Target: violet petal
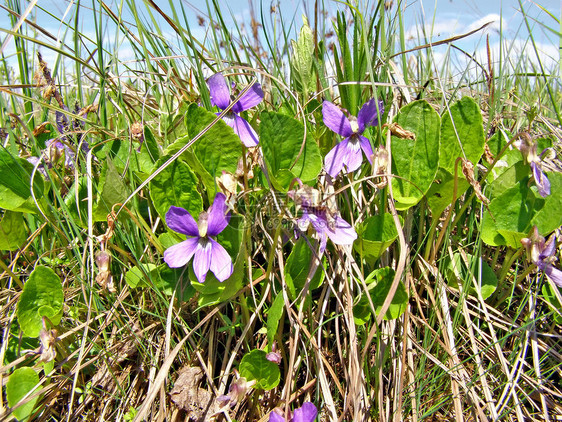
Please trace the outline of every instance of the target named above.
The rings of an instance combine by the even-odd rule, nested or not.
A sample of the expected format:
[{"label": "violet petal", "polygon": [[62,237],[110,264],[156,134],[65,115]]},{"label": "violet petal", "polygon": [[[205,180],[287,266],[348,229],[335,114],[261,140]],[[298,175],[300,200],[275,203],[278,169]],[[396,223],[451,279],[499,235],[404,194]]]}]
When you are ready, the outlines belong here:
[{"label": "violet petal", "polygon": [[232,114],[229,119],[231,123],[223,119],[228,124],[232,127],[234,131],[240,138],[243,144],[247,147],[254,147],[258,145],[259,141],[257,133],[255,131],[246,120],[236,114]]},{"label": "violet petal", "polygon": [[195,274],[199,282],[202,283],[205,281],[206,275],[210,269],[212,256],[212,250],[213,246],[209,239],[199,239],[195,253],[193,267]]},{"label": "violet petal", "polygon": [[545,273],[557,286],[562,288],[562,271],[559,270],[552,265],[547,265],[544,271]]},{"label": "violet petal", "polygon": [[191,236],[199,236],[198,226],[197,223],[188,211],[180,207],[171,206],[165,217],[166,223],[170,229],[176,232]]},{"label": "violet petal", "polygon": [[310,402],[306,402],[299,408],[294,410],[294,413],[292,421],[295,422],[313,422],[316,418],[318,412],[314,404]]},{"label": "violet petal", "polygon": [[194,254],[197,248],[199,238],[189,238],[189,239],[172,246],[165,250],[164,255],[164,260],[170,268],[178,268],[183,266],[187,264]]},{"label": "violet petal", "polygon": [[310,223],[310,219],[308,213],[306,212],[304,212],[300,219],[297,221],[297,225],[300,231],[304,233],[305,232],[306,232]]},{"label": "violet petal", "polygon": [[313,226],[317,233],[320,241],[320,253],[322,254],[326,248],[327,242],[327,236],[326,232],[328,223],[324,214],[320,213],[307,213],[307,217],[310,222]]},{"label": "violet petal", "polygon": [[327,225],[326,234],[334,244],[342,245],[346,245],[351,244],[357,239],[357,234],[352,226],[346,221],[337,215],[333,224],[331,225]]},{"label": "violet petal", "polygon": [[344,160],[347,155],[347,148],[348,139],[344,139],[344,140],[337,144],[325,157],[324,163],[326,171],[331,177],[335,178],[343,168]]},{"label": "violet petal", "polygon": [[252,86],[240,99],[230,110],[236,113],[239,113],[245,110],[247,110],[257,105],[263,100],[264,94],[259,83],[254,83]]},{"label": "violet petal", "polygon": [[225,109],[230,103],[230,90],[223,75],[220,73],[218,73],[207,79],[207,85],[208,85],[211,98],[211,103],[215,105],[221,109]]},{"label": "violet petal", "polygon": [[357,135],[359,138],[361,148],[366,156],[369,162],[372,164],[372,158],[374,154],[370,141],[366,138],[360,135]]},{"label": "violet petal", "polygon": [[233,272],[233,265],[232,260],[226,249],[213,239],[209,239],[211,246],[210,270],[213,272],[218,281],[222,282],[229,278]]},{"label": "violet petal", "polygon": [[545,242],[543,249],[540,253],[539,256],[539,260],[543,260],[546,258],[553,256],[556,248],[556,239],[554,235],[552,235],[549,239],[549,240]]},{"label": "violet petal", "polygon": [[280,415],[275,411],[275,410],[271,412],[269,418],[269,422],[287,422],[287,421],[284,417]]},{"label": "violet petal", "polygon": [[550,183],[548,179],[537,163],[531,161],[531,166],[536,185],[538,189],[539,194],[544,198],[549,195],[550,195],[551,191],[550,187]]},{"label": "violet petal", "polygon": [[359,127],[359,133],[363,133],[366,127],[371,126],[376,126],[378,123],[378,116],[384,114],[384,103],[381,101],[378,102],[378,114],[377,111],[377,105],[376,100],[372,99],[365,103],[362,107],[358,114],[357,118],[357,122]]},{"label": "violet petal", "polygon": [[[363,161],[363,155],[361,150],[361,146],[359,141],[354,139],[352,140],[350,139],[345,146],[346,152],[343,158],[344,165],[347,167],[347,173],[353,172],[358,169],[361,165]],[[342,143],[346,141],[344,140]]]},{"label": "violet petal", "polygon": [[208,214],[207,227],[207,231],[208,235],[215,236],[221,232],[227,227],[230,217],[230,213],[227,214],[228,207],[226,204],[226,198],[224,194],[220,192],[216,194],[213,204],[209,209]]},{"label": "violet petal", "polygon": [[330,102],[324,100],[322,109],[323,121],[326,126],[330,129],[336,133],[346,137],[350,137],[353,133],[349,119],[345,115],[340,108]]},{"label": "violet petal", "polygon": [[[325,215],[325,212],[317,211],[319,212],[309,212],[307,213],[307,217],[310,222],[314,228],[318,233],[322,234],[326,231],[328,224],[328,222]],[[313,211],[315,210],[310,210]]]}]

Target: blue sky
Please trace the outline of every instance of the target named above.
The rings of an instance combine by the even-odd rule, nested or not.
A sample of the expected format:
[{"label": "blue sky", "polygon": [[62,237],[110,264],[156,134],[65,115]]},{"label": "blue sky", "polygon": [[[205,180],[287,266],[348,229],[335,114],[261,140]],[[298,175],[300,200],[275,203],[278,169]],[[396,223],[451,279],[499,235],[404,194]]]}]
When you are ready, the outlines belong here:
[{"label": "blue sky", "polygon": [[[532,61],[535,53],[525,41],[528,37],[528,32],[523,22],[519,1],[511,0],[436,0],[430,1],[412,0],[402,1],[394,0],[394,7],[400,4],[404,11],[407,31],[412,37],[408,47],[425,43],[417,38],[423,22],[426,33],[432,35],[432,41],[437,41],[468,32],[486,22],[495,21],[486,31],[454,43],[472,54],[479,56],[485,53],[485,35],[489,34],[492,51],[496,53],[499,49],[499,31],[501,27],[505,42],[509,45],[514,56],[528,54]],[[552,14],[552,18],[531,0],[521,0],[523,7],[529,16],[536,42],[541,50],[541,57],[552,67],[559,61],[559,38],[542,28],[542,24],[559,31],[560,26],[556,19],[560,19],[560,0],[543,0],[538,3]],[[257,11],[263,5],[267,19],[272,4],[276,4],[286,23],[293,21],[300,27],[301,15],[306,11],[313,12],[314,0],[297,1],[293,0],[252,0]],[[249,21],[249,0],[218,0],[227,23]],[[74,10],[69,0],[39,0],[38,5],[59,17],[65,16],[65,21],[69,22],[73,17]],[[181,1],[187,13],[194,32],[204,37],[205,29],[197,25],[197,16],[207,14],[205,3],[201,1]],[[64,28],[58,23],[43,12],[37,11],[36,22],[58,37],[63,37]],[[82,2],[81,16],[83,33],[93,35],[93,21],[89,2]],[[324,5],[331,16],[345,7],[340,3],[332,0],[324,0]],[[126,59],[128,54],[132,52],[130,45],[125,41],[120,48],[120,59]],[[0,28],[12,28],[5,12],[0,11]],[[169,1],[155,0],[165,12],[170,13]],[[104,0],[116,12],[121,0]],[[432,51],[437,57],[445,51],[446,47],[438,47]],[[109,29],[107,43],[115,44],[115,37]],[[372,5],[375,0],[359,0],[360,5]],[[7,47],[3,54],[8,55],[14,51],[13,44]],[[52,53],[42,48],[43,54],[48,61]],[[167,29],[167,25],[160,20],[163,29]],[[177,8],[181,0],[174,0]],[[22,1],[23,7],[30,2]],[[125,14],[124,19],[133,19]],[[145,10],[144,6],[139,6],[139,10]]]}]

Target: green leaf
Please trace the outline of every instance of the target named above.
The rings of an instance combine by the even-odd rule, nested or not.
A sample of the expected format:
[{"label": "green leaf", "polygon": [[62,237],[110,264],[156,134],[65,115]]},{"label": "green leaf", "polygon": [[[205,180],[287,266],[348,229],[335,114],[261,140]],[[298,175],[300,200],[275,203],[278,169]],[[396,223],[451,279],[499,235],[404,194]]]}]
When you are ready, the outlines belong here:
[{"label": "green leaf", "polygon": [[[439,218],[444,210],[452,203],[454,187],[454,176],[444,169],[440,168],[433,183],[427,193],[428,205],[432,212],[432,218]],[[456,198],[459,198],[470,186],[468,182],[462,177],[458,177],[457,186]]]},{"label": "green leaf", "polygon": [[522,182],[517,185],[504,191],[499,197],[493,199],[490,203],[487,211],[485,211],[482,224],[482,240],[487,244],[492,246],[507,245],[517,249],[521,247],[520,240],[527,235],[533,214],[544,205],[543,199],[537,199],[527,184]]},{"label": "green leaf", "polygon": [[415,140],[403,139],[392,135],[392,170],[398,177],[392,179],[394,195],[398,209],[406,209],[418,203],[430,187],[436,175],[439,164],[439,131],[440,119],[438,113],[424,100],[419,100],[411,103],[401,109],[394,121],[407,130],[413,132],[416,136]]},{"label": "green leaf", "polygon": [[358,238],[354,243],[354,249],[359,253],[369,262],[373,262],[377,260],[395,240],[398,234],[392,215],[388,213],[369,217],[357,228]]},{"label": "green leaf", "polygon": [[260,115],[262,120],[259,128],[260,140],[265,160],[271,176],[279,189],[286,190],[292,178],[297,177],[306,182],[316,179],[322,168],[322,159],[318,146],[310,137],[306,137],[303,124],[291,117],[276,112],[265,112]]},{"label": "green leaf", "polygon": [[42,317],[44,316],[50,319],[53,324],[58,324],[63,306],[64,297],[61,280],[55,272],[49,268],[42,266],[37,266],[33,271],[25,284],[17,306],[17,315],[20,326],[25,336],[32,337],[37,337],[42,327]]},{"label": "green leaf", "polygon": [[249,381],[256,380],[255,388],[266,390],[270,390],[274,388],[279,384],[280,378],[280,371],[278,365],[266,359],[266,352],[262,350],[256,349],[244,355],[240,363],[239,368],[240,375]]},{"label": "green leaf", "polygon": [[[15,407],[21,399],[22,399],[38,385],[40,380],[38,375],[31,367],[22,367],[15,370],[10,376],[6,385],[6,393],[9,407]],[[39,395],[23,405],[14,410],[13,415],[19,420],[25,420],[31,415],[36,404],[39,399]]]},{"label": "green leaf", "polygon": [[[544,205],[533,217],[528,228],[527,234],[535,224],[541,234],[546,235],[559,228],[562,224],[562,174],[558,172],[548,172],[545,173],[551,184],[551,194],[544,199]],[[538,197],[538,192],[534,194]]]},{"label": "green leaf", "polygon": [[283,294],[279,293],[275,298],[268,312],[267,317],[267,328],[268,350],[271,351],[272,346],[274,342],[274,339],[278,329],[279,323],[283,314],[284,308],[284,301]]},{"label": "green leaf", "polygon": [[125,274],[125,280],[131,288],[142,288],[153,287],[165,295],[170,296],[176,291],[176,298],[182,301],[188,301],[194,295],[195,291],[189,282],[187,276],[183,277],[185,270],[184,268],[171,268],[165,263],[158,266],[151,263],[147,263],[132,268]]},{"label": "green leaf", "polygon": [[492,135],[487,141],[487,144],[489,148],[490,152],[494,158],[499,155],[499,154],[507,144],[512,136],[511,133],[500,130]]},{"label": "green leaf", "polygon": [[[558,212],[562,207],[562,174],[554,172],[546,173],[551,185],[551,194],[545,198],[540,197],[535,186],[529,186],[528,182],[529,178],[525,177],[514,186],[505,190],[489,204],[489,211],[485,212],[482,224],[482,240],[490,246],[507,245],[516,249],[521,247],[520,240],[528,235],[534,224],[544,237],[562,225],[562,213]],[[504,183],[504,179],[500,177],[491,185]],[[506,172],[507,184],[510,179],[510,173]],[[496,191],[500,190],[501,185]]]},{"label": "green leaf", "polygon": [[37,142],[37,146],[41,149],[46,149],[46,142],[50,140],[59,136],[58,130],[50,123],[44,124],[46,125],[41,125],[42,129],[39,133],[35,135],[35,139]]},{"label": "green leaf", "polygon": [[[317,252],[312,250],[309,244],[303,236],[296,243],[287,260],[284,269],[284,273],[290,298],[294,300],[306,284],[312,264],[314,255]],[[309,292],[318,288],[324,279],[325,275],[320,264],[311,278],[309,285]]]},{"label": "green leaf", "polygon": [[303,95],[308,96],[308,92],[314,89],[312,83],[314,51],[314,43],[312,31],[305,16],[303,16],[303,23],[297,42],[291,40],[292,51],[291,60],[292,75],[295,79],[296,85]]},{"label": "green leaf", "polygon": [[[150,196],[157,211],[161,218],[165,221],[165,216],[171,206],[181,207],[189,211],[196,220],[203,208],[201,196],[197,189],[197,178],[191,170],[188,165],[180,160],[176,160],[161,171],[149,184]],[[165,156],[157,161],[154,169],[157,169],[166,161],[171,157]]]},{"label": "green leaf", "polygon": [[[373,271],[365,280],[367,287],[377,315],[379,314],[391,288],[393,280],[395,274],[394,270],[388,267],[384,267]],[[408,302],[408,294],[402,281],[400,281],[397,289],[390,306],[384,317],[385,320],[397,319],[405,310]],[[367,293],[363,292],[358,302],[354,305],[353,310],[355,324],[362,325],[369,321],[372,315],[372,311],[367,297]]]},{"label": "green leaf", "polygon": [[174,291],[176,291],[176,297],[185,302],[192,298],[195,293],[195,290],[188,279],[184,268],[171,268],[166,264],[161,264],[157,269],[159,276],[155,281],[157,289],[168,296],[171,296]]},{"label": "green leaf", "polygon": [[152,167],[151,165],[146,166],[147,156],[145,156],[145,166],[143,169],[139,159],[140,154],[130,140],[116,139],[115,140],[106,144],[96,155],[101,162],[105,162],[107,159],[111,159],[113,164],[119,173],[123,173],[128,168],[135,172],[149,174]]},{"label": "green leaf", "polygon": [[[498,197],[508,189],[523,181],[527,183],[531,171],[530,166],[525,164],[521,160],[503,171],[492,183],[490,183],[486,192],[487,196],[491,199]],[[515,151],[519,154],[519,151]]]},{"label": "green leaf", "polygon": [[[562,309],[562,305],[559,301],[550,283],[546,281],[546,275],[545,277],[545,281],[542,286],[542,295],[546,302],[547,302],[556,310]],[[562,324],[562,317],[555,311],[552,312],[552,317],[556,325]],[[559,293],[562,294],[562,288],[558,288]]]},{"label": "green leaf", "polygon": [[[27,200],[31,200],[31,174],[33,170],[33,165],[26,160],[18,157],[13,157],[2,145],[0,148],[0,207],[8,210],[26,212],[37,212],[35,205]],[[33,187],[35,195],[37,199],[41,198],[43,193],[44,185],[41,175],[37,171],[33,181]]]},{"label": "green leaf", "polygon": [[123,203],[131,193],[112,161],[108,156],[104,162],[97,190],[100,194],[93,215],[94,221],[106,221],[107,217],[110,213],[113,206],[118,203]]},{"label": "green leaf", "polygon": [[87,200],[88,196],[87,181],[87,176],[81,176],[77,179],[75,179],[67,194],[64,198],[64,203],[73,219],[77,223],[83,227],[87,227],[88,211],[88,205]]},{"label": "green leaf", "polygon": [[0,250],[4,250],[13,251],[18,249],[27,241],[27,228],[22,213],[6,210],[0,222]]},{"label": "green leaf", "polygon": [[[453,253],[453,262],[449,261],[447,265],[447,279],[449,284],[456,287],[456,283],[463,285],[467,283],[468,290],[468,294],[475,296],[477,287],[485,301],[496,289],[498,282],[496,275],[490,266],[479,257],[470,254],[466,254],[469,261],[467,265],[459,253]],[[473,281],[481,284],[475,287]]]},{"label": "green leaf", "polygon": [[[455,163],[458,157],[462,157],[467,159],[476,166],[483,153],[485,141],[484,135],[483,122],[481,112],[476,102],[471,97],[464,97],[450,107],[450,114],[447,109],[442,117],[441,128],[441,135],[439,155],[439,165],[453,175]],[[462,174],[459,170],[459,177]]]},{"label": "green leaf", "polygon": [[152,284],[147,281],[148,279],[155,281],[158,276],[158,271],[156,265],[150,263],[145,264],[141,264],[132,268],[126,273],[125,278],[126,283],[132,288],[148,287]]},{"label": "green leaf", "polygon": [[[182,156],[190,166],[202,179],[208,191],[209,196],[214,196],[215,190],[215,177],[220,176],[223,170],[235,174],[238,162],[242,155],[242,144],[240,139],[224,121],[220,120],[196,141],[186,153]],[[214,113],[209,112],[195,104],[190,104],[185,119],[188,135],[177,139],[167,150],[166,154],[172,154],[176,152],[194,138],[217,117]]]},{"label": "green leaf", "polygon": [[[147,175],[151,173],[157,160],[160,158],[160,152],[158,148],[157,144],[149,128],[145,127],[145,139],[140,147],[140,151],[135,150],[131,153],[136,155],[136,161],[138,164],[136,168],[133,166],[133,170],[134,170]],[[147,141],[146,133],[150,134]]]},{"label": "green leaf", "polygon": [[150,159],[151,164],[154,164],[160,157],[160,149],[156,140],[150,128],[145,125],[144,128],[144,141],[141,147],[141,155],[146,150],[146,154]]}]

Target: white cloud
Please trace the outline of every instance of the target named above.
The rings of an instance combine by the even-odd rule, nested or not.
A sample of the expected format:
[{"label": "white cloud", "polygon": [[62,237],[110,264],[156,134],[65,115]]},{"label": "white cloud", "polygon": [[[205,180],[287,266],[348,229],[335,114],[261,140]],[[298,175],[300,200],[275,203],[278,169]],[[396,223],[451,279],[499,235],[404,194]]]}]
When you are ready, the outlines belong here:
[{"label": "white cloud", "polygon": [[441,38],[445,38],[460,32],[463,26],[458,19],[449,19],[445,20],[437,20],[434,24],[415,25],[409,28],[405,33],[406,40],[409,40],[427,37],[433,38],[437,37]]},{"label": "white cloud", "polygon": [[507,24],[506,20],[501,17],[500,15],[496,14],[489,14],[471,23],[463,32],[469,32],[473,30],[477,29],[487,23],[492,22],[491,24],[487,26],[484,33],[494,31],[498,31],[499,33],[501,27],[502,32],[507,30]]}]

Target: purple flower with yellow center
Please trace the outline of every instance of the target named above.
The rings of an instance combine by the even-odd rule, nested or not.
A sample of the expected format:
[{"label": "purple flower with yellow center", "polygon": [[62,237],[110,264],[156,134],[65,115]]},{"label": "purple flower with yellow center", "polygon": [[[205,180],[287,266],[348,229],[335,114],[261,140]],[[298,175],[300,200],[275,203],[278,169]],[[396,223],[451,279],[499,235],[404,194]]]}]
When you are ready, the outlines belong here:
[{"label": "purple flower with yellow center", "polygon": [[334,244],[341,245],[345,245],[352,244],[357,237],[355,230],[349,223],[339,216],[336,208],[335,201],[325,201],[320,200],[320,195],[317,190],[305,185],[295,191],[290,191],[289,194],[302,209],[302,215],[297,223],[300,230],[304,233],[308,228],[310,224],[317,233],[320,240],[320,249],[321,253],[325,250],[328,237]]},{"label": "purple flower with yellow center", "polygon": [[[223,117],[223,121],[229,125],[240,138],[243,143],[246,147],[253,147],[257,146],[259,142],[257,134],[247,121],[238,115],[242,112],[249,109],[257,105],[263,100],[264,94],[259,84],[255,83],[250,88],[232,107],[230,111]],[[231,94],[230,90],[224,77],[221,73],[217,73],[207,80],[211,98],[211,103],[222,110],[226,109],[234,98]]]},{"label": "purple flower with yellow center", "polygon": [[365,154],[371,164],[372,160],[373,151],[369,140],[362,135],[365,130],[368,126],[376,126],[378,123],[378,115],[384,113],[384,105],[382,101],[378,101],[378,108],[375,100],[371,99],[363,105],[357,117],[353,116],[347,117],[342,110],[332,103],[327,101],[323,102],[322,112],[324,124],[335,133],[345,137],[345,139],[338,143],[325,157],[325,168],[327,173],[332,177],[336,177],[341,170],[346,166],[346,173],[353,172],[359,168],[363,160],[362,154]]},{"label": "purple flower with yellow center", "polygon": [[197,223],[188,211],[180,207],[171,206],[165,217],[167,226],[176,232],[188,235],[188,239],[169,248],[164,253],[164,261],[172,268],[184,267],[194,256],[193,268],[198,281],[203,283],[209,270],[213,272],[216,278],[221,282],[229,278],[233,271],[232,260],[227,251],[213,238],[223,231],[228,224],[230,218],[225,201],[226,197],[221,193],[217,193],[212,206],[207,211],[200,214]]},{"label": "purple flower with yellow center", "polygon": [[313,422],[316,418],[318,412],[314,404],[310,402],[305,402],[301,407],[294,410],[291,415],[283,415],[283,410],[278,408],[275,409],[270,413],[269,422]]},{"label": "purple flower with yellow center", "polygon": [[529,238],[523,238],[521,241],[526,250],[529,260],[533,263],[551,279],[558,287],[562,287],[562,271],[561,271],[554,267],[553,263],[556,259],[555,255],[556,245],[556,239],[554,235],[551,236],[547,242],[544,237],[540,235],[536,226],[534,226]]}]

